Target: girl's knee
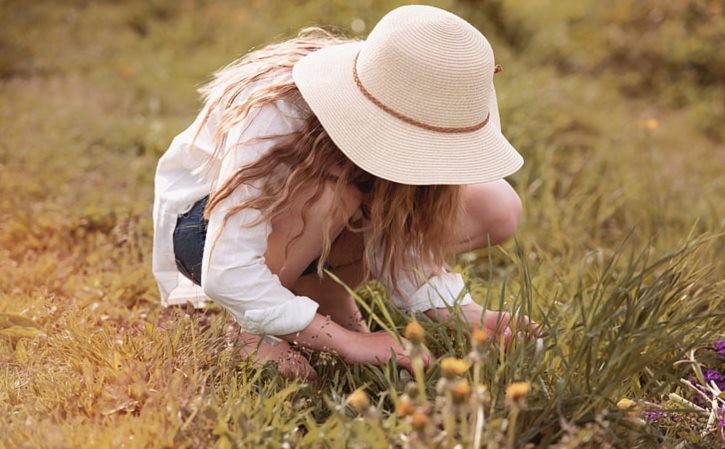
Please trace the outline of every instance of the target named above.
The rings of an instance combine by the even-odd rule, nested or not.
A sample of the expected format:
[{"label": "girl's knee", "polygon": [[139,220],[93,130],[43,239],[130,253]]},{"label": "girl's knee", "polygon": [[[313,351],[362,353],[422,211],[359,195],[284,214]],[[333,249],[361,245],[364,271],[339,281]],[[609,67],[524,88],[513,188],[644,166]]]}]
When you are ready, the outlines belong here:
[{"label": "girl's knee", "polygon": [[505,180],[474,186],[469,193],[467,200],[467,211],[475,221],[476,225],[475,235],[479,240],[479,246],[487,246],[489,242],[494,245],[504,242],[512,236],[518,227],[522,216],[522,203],[517,193]]}]

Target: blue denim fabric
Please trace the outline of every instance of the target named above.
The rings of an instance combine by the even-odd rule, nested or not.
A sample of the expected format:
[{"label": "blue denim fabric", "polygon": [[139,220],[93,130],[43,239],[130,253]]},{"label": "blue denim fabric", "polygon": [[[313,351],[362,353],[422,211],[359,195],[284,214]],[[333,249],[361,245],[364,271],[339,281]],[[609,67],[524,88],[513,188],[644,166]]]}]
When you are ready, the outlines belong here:
[{"label": "blue denim fabric", "polygon": [[[173,242],[176,266],[181,273],[197,285],[201,285],[201,268],[203,256],[204,245],[206,237],[208,221],[203,218],[203,211],[209,199],[208,195],[197,202],[193,206],[188,212],[179,215],[173,235]],[[303,272],[302,276],[315,273],[318,262],[316,258]],[[333,269],[329,265],[325,264],[326,269]]]},{"label": "blue denim fabric", "polygon": [[173,235],[173,242],[176,265],[180,272],[186,277],[196,284],[201,286],[201,268],[208,221],[203,218],[203,212],[209,198],[208,195],[195,203],[191,209],[187,212],[178,216],[176,226]]}]

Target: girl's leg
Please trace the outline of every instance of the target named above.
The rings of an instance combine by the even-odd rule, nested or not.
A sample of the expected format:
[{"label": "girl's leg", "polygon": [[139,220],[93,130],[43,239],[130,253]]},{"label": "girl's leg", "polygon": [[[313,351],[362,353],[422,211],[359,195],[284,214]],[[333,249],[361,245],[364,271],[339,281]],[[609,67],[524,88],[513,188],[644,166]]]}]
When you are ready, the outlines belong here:
[{"label": "girl's leg", "polygon": [[[519,223],[522,210],[521,201],[512,187],[504,180],[500,180],[483,184],[467,185],[464,191],[464,208],[461,224],[462,239],[455,250],[458,254],[477,249],[495,245],[504,242],[512,236]],[[511,314],[507,312],[484,310],[483,322],[493,329],[509,328],[513,318]],[[524,317],[524,323],[528,325],[532,323],[528,318]],[[476,315],[472,321],[477,321],[482,318]]]},{"label": "girl's leg", "polygon": [[511,238],[519,223],[522,210],[521,201],[513,188],[504,179],[487,183],[468,185],[464,186],[463,203],[463,215],[461,221],[461,233],[462,239],[455,249],[457,254],[488,246],[489,240],[492,247]]}]

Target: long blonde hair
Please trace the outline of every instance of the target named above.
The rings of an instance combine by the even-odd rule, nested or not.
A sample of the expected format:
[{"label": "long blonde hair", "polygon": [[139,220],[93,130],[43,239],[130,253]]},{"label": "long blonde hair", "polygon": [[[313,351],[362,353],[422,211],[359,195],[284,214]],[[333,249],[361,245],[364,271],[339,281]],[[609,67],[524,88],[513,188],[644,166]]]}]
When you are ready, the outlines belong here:
[{"label": "long blonde hair", "polygon": [[[262,220],[272,220],[290,210],[289,206],[309,188],[314,188],[314,194],[306,200],[305,207],[318,200],[333,170],[340,173],[335,179],[333,205],[323,224],[323,245],[317,267],[320,276],[334,240],[332,225],[337,217],[346,217],[342,199],[346,189],[353,185],[369,193],[369,201],[363,212],[368,224],[364,227],[355,227],[349,219],[345,227],[352,232],[369,231],[363,262],[364,278],[369,277],[373,254],[379,254],[381,273],[387,273],[394,289],[398,290],[398,270],[421,270],[430,275],[437,274],[453,254],[454,245],[458,242],[458,226],[461,198],[461,186],[439,185],[414,186],[396,183],[371,175],[358,167],[344,155],[331,139],[314,114],[308,114],[301,128],[284,136],[264,136],[278,140],[270,150],[252,164],[241,167],[212,192],[203,216],[208,219],[212,210],[238,187],[257,181],[261,182],[260,195],[231,207],[225,216],[224,226],[232,215],[246,208],[258,209],[262,214],[256,225]],[[206,107],[205,124],[215,110],[220,114],[214,134],[214,151],[211,160],[223,153],[229,129],[243,121],[252,109],[284,99],[295,105],[305,104],[291,77],[292,66],[304,55],[326,46],[352,41],[319,28],[304,28],[294,38],[250,52],[214,74],[214,79],[200,89]],[[290,242],[302,236],[303,229]]]}]

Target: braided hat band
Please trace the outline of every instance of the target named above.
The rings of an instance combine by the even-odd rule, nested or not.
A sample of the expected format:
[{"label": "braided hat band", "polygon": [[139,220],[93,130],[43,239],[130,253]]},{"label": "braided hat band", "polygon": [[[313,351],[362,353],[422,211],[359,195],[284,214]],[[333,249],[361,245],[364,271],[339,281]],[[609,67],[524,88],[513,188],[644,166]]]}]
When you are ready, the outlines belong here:
[{"label": "braided hat band", "polygon": [[[359,49],[353,60],[353,77],[356,84],[362,94],[374,104],[387,113],[402,121],[418,127],[432,131],[446,133],[463,133],[476,131],[484,127],[489,122],[490,116],[490,111],[486,116],[484,120],[477,124],[465,127],[443,127],[427,124],[412,118],[397,111],[386,105],[369,92],[364,86],[359,77],[357,70],[357,62],[359,54]],[[496,73],[501,70],[498,64],[493,72]]]}]

